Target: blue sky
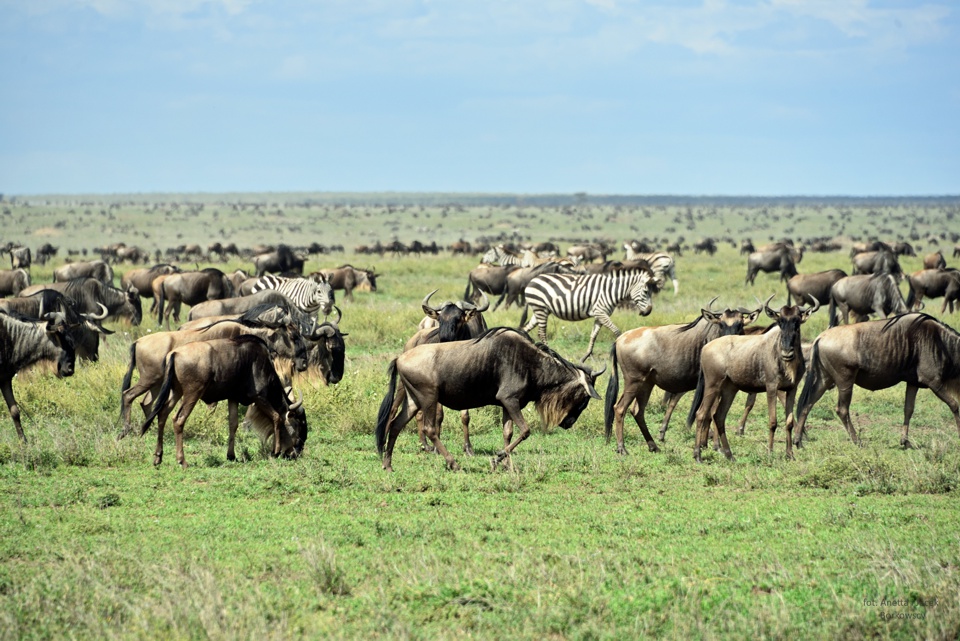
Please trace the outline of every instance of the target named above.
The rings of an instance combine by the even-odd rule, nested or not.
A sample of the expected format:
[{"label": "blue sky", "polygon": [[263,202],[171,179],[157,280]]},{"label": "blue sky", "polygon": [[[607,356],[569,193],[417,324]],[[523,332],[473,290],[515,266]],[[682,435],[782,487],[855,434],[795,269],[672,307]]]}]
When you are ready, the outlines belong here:
[{"label": "blue sky", "polygon": [[7,194],[260,191],[402,191],[718,195],[960,195],[960,4],[946,0],[709,0],[703,1],[521,0],[0,0],[0,191]]}]

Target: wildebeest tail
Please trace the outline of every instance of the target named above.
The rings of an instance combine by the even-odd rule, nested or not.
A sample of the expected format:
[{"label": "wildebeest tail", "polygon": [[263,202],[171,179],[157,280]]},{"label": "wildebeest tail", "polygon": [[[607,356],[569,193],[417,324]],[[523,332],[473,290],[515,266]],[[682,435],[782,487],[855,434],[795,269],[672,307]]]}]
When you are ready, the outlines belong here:
[{"label": "wildebeest tail", "polygon": [[174,367],[175,353],[170,353],[164,360],[163,364],[164,372],[164,379],[160,390],[149,415],[145,418],[141,428],[141,436],[147,431],[152,423],[168,400],[173,385],[174,373]]},{"label": "wildebeest tail", "polygon": [[832,292],[830,296],[829,315],[829,323],[828,327],[831,328],[837,326],[838,322],[837,311],[836,298]]},{"label": "wildebeest tail", "polygon": [[388,371],[389,382],[387,393],[381,404],[378,412],[376,430],[376,441],[378,453],[382,456],[385,448],[387,427],[390,421],[392,408],[396,391],[397,373],[396,358],[389,364]]},{"label": "wildebeest tail", "polygon": [[606,443],[609,443],[614,419],[614,409],[619,393],[619,377],[616,346],[615,341],[610,352],[610,356],[612,365],[605,397],[604,408],[605,432]]},{"label": "wildebeest tail", "polygon": [[[137,350],[136,341],[130,345],[130,356],[128,368],[122,380],[121,395],[131,388],[132,375],[136,362],[136,348]],[[123,413],[123,409],[121,405],[121,418]]]},{"label": "wildebeest tail", "polygon": [[522,315],[520,320],[519,327],[522,329],[526,325],[529,311],[529,307],[525,302]]},{"label": "wildebeest tail", "polygon": [[471,286],[472,282],[468,276],[468,281],[466,286],[465,291],[463,298],[463,300],[467,301],[471,301],[470,295],[471,291]]},{"label": "wildebeest tail", "polygon": [[162,323],[165,300],[165,289],[161,283],[158,299],[156,303],[158,313],[157,322],[159,327]]},{"label": "wildebeest tail", "polygon": [[802,415],[804,411],[813,401],[816,390],[822,383],[822,379],[819,352],[819,341],[815,341],[813,345],[810,361],[807,373],[805,377],[803,390],[801,391],[795,411],[796,416]]},{"label": "wildebeest tail", "polygon": [[691,406],[687,418],[687,425],[688,427],[692,425],[696,419],[696,414],[703,399],[705,391],[705,380],[702,368],[698,376],[698,380]]},{"label": "wildebeest tail", "polygon": [[908,276],[906,279],[908,284],[908,295],[906,301],[906,306],[908,311],[912,310],[916,302],[916,294],[912,279]]}]

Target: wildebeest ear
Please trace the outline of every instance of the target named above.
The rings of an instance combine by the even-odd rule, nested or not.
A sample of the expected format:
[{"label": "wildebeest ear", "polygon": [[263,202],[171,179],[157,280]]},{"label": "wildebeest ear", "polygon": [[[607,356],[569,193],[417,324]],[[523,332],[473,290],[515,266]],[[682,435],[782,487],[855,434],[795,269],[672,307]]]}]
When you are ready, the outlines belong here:
[{"label": "wildebeest ear", "polygon": [[707,309],[702,308],[701,311],[702,317],[707,321],[716,323],[720,321],[721,313],[712,311]]},{"label": "wildebeest ear", "polygon": [[744,326],[748,325],[754,322],[759,316],[760,310],[758,309],[751,311],[746,311],[742,312],[742,317]]}]

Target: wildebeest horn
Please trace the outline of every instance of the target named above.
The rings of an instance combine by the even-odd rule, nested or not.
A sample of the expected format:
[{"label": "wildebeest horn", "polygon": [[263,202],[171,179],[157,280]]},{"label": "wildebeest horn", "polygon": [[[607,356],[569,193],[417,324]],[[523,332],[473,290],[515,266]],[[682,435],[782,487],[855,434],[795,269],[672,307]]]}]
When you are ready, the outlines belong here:
[{"label": "wildebeest horn", "polygon": [[708,304],[706,308],[709,311],[713,312],[712,305],[718,300],[719,296],[715,296]]},{"label": "wildebeest horn", "polygon": [[431,307],[428,302],[432,295],[436,293],[439,289],[436,289],[431,292],[423,299],[422,304],[422,308],[426,315],[430,317],[435,319],[439,312],[436,308]]},{"label": "wildebeest horn", "polygon": [[478,307],[476,311],[481,313],[486,311],[489,307],[489,300],[484,292],[481,289],[482,302],[480,307]]},{"label": "wildebeest horn", "polygon": [[299,400],[289,406],[289,411],[293,412],[299,410],[303,403],[303,398],[302,391],[298,390]]},{"label": "wildebeest horn", "polygon": [[342,313],[340,309],[336,306],[334,304],[334,308],[337,312],[337,316],[336,320],[331,323],[338,326],[339,322],[342,317]]},{"label": "wildebeest horn", "polygon": [[101,310],[101,314],[97,315],[93,313],[82,314],[83,317],[92,320],[103,320],[107,317],[109,312],[107,307],[101,303],[97,303]]},{"label": "wildebeest horn", "polygon": [[607,364],[605,362],[603,366],[599,371],[593,372],[592,371],[591,376],[595,379],[597,378],[605,372],[607,368]]},{"label": "wildebeest horn", "polygon": [[817,298],[810,294],[806,296],[813,301],[813,307],[806,312],[809,315],[811,315],[817,311],[821,306],[820,302]]},{"label": "wildebeest horn", "polygon": [[[776,316],[776,312],[769,308],[769,302],[774,298],[776,294],[772,294],[766,301],[761,304],[764,310],[768,315],[772,316]],[[759,303],[759,298],[758,301]]]}]

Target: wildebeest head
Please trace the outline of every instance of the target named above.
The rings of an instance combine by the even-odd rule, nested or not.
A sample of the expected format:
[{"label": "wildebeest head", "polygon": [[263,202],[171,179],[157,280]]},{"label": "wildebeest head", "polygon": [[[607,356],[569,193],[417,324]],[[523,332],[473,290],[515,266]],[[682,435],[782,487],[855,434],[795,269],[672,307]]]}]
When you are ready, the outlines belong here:
[{"label": "wildebeest head", "polygon": [[49,338],[61,349],[57,362],[56,376],[62,378],[72,376],[74,372],[76,352],[74,336],[66,319],[66,312],[62,308],[57,311],[45,313],[40,317],[47,322],[45,330]]},{"label": "wildebeest head", "polygon": [[780,356],[782,360],[788,362],[793,360],[800,353],[802,357],[800,327],[811,315],[819,309],[820,305],[819,301],[812,296],[813,306],[805,309],[797,306],[784,306],[778,311],[771,309],[768,305],[773,296],[772,294],[763,305],[765,313],[776,322],[780,330]]},{"label": "wildebeest head", "polygon": [[316,324],[307,335],[308,340],[312,342],[313,346],[309,351],[309,360],[312,365],[316,366],[325,384],[329,385],[339,383],[343,378],[345,363],[345,346],[344,337],[348,335],[339,330],[338,323],[341,316],[339,308],[334,307],[337,313],[337,321]]},{"label": "wildebeest head", "polygon": [[718,326],[720,330],[720,336],[735,335],[739,335],[743,334],[743,328],[752,323],[758,318],[760,312],[759,308],[751,311],[744,308],[740,308],[736,310],[731,309],[727,309],[721,312],[712,310],[712,305],[719,297],[715,297],[708,305],[705,309],[701,308],[701,315],[705,320]]},{"label": "wildebeest head", "polygon": [[[287,459],[295,459],[301,455],[307,438],[308,431],[307,420],[303,404],[302,393],[298,400],[294,400],[293,392],[291,387],[285,387],[283,392],[287,400],[287,408],[282,417],[283,425],[279,431],[280,439],[280,456]],[[243,424],[259,435],[267,443],[274,433],[272,420],[255,405],[250,405]]]},{"label": "wildebeest head", "polygon": [[[595,389],[596,379],[605,371],[606,366],[594,373],[587,367],[580,365],[573,365],[577,372],[576,378],[565,386],[566,402],[564,403],[566,411],[564,416],[557,415],[554,422],[564,429],[568,429],[573,426],[589,403],[590,399],[602,399]],[[545,407],[541,412],[543,420],[547,425],[548,415]]]},{"label": "wildebeest head", "polygon": [[482,301],[479,307],[467,301],[460,301],[456,302],[446,301],[438,307],[429,306],[429,299],[439,290],[433,290],[422,300],[422,309],[427,316],[438,323],[438,342],[445,342],[457,340],[463,340],[471,337],[468,326],[475,318],[479,318],[481,325],[485,326],[482,320],[482,315],[489,307],[489,302],[485,293],[481,292]]},{"label": "wildebeest head", "polygon": [[141,300],[138,289],[132,285],[127,288],[125,293],[130,312],[129,311],[131,324],[137,326],[142,322],[142,307]]}]

